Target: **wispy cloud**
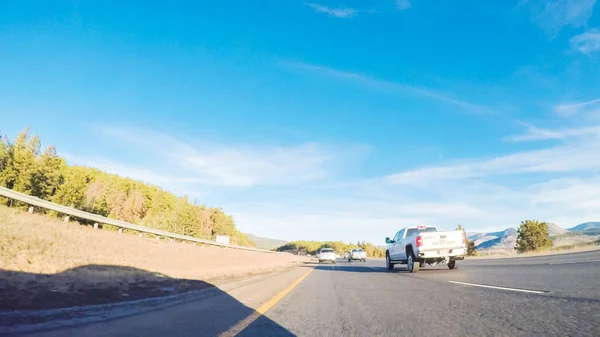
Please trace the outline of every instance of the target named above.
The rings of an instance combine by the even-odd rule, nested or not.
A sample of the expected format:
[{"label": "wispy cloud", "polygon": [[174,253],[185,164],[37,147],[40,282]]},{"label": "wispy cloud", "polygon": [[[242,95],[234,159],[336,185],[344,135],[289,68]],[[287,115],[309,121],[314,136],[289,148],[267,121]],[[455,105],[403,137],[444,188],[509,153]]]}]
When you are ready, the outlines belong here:
[{"label": "wispy cloud", "polygon": [[[340,166],[367,156],[370,150],[366,145],[339,145],[308,142],[291,145],[278,145],[271,143],[236,143],[193,138],[193,141],[184,136],[176,137],[150,129],[96,125],[93,132],[101,134],[108,143],[121,144],[129,151],[141,158],[133,161],[144,167],[136,172],[136,165],[127,165],[122,162],[99,158],[79,157],[86,160],[85,164],[101,163],[105,167],[109,167],[111,172],[137,173],[142,172],[139,176],[159,178],[155,180],[183,183],[192,183],[216,186],[247,187],[271,187],[282,186],[289,187],[321,180],[328,177]],[[145,168],[149,166],[153,168],[152,172]],[[125,175],[135,177],[139,174]],[[148,161],[140,161],[145,157]]]},{"label": "wispy cloud", "polygon": [[573,49],[585,54],[591,54],[600,51],[600,29],[590,29],[585,32],[581,34],[573,36],[570,40],[570,44]]},{"label": "wispy cloud", "polygon": [[457,106],[473,113],[490,113],[493,111],[485,106],[452,97],[433,90],[423,88],[384,80],[377,79],[357,73],[345,71],[327,67],[298,62],[286,61],[279,64],[290,69],[297,69],[311,72],[321,76],[326,76],[348,80],[378,90],[394,94],[408,94],[427,98]]},{"label": "wispy cloud", "polygon": [[334,8],[314,3],[306,3],[307,6],[311,8],[316,12],[320,13],[324,13],[338,18],[351,18],[355,16],[359,13],[359,10],[352,8],[342,7],[338,7]]},{"label": "wispy cloud", "polygon": [[[391,176],[347,180],[338,178],[344,175],[344,159],[356,153],[354,148],[341,148],[315,143],[307,143],[288,146],[200,142],[188,140],[184,135],[174,136],[145,129],[100,126],[95,131],[104,142],[121,144],[139,157],[129,162],[126,157],[82,157],[66,154],[70,162],[99,167],[107,171],[154,183],[174,192],[198,197],[200,202],[220,206],[233,215],[241,230],[285,239],[366,240],[382,244],[384,236],[393,234],[399,226],[426,223],[450,229],[461,223],[471,230],[496,230],[515,225],[525,218],[534,217],[566,225],[600,218],[600,177],[596,173],[600,167],[600,142],[578,136],[576,131],[555,130],[553,134],[577,134],[563,139],[565,143],[554,147],[485,159],[474,159],[459,163],[406,171]],[[530,182],[519,180],[522,185],[512,186],[487,181],[499,176],[529,173],[553,173],[551,180]],[[368,233],[364,231],[366,223],[369,228]]]},{"label": "wispy cloud", "polygon": [[409,0],[397,0],[395,4],[397,9],[401,11],[406,10],[411,8],[412,6]]},{"label": "wispy cloud", "polygon": [[220,144],[208,142],[189,142],[150,130],[130,128],[98,127],[104,135],[113,137],[113,141],[118,142],[126,141],[132,151],[138,152],[143,151],[154,154],[156,166],[161,167],[163,171],[168,173],[152,175],[146,172],[136,171],[132,168],[107,161],[95,161],[112,172],[131,176],[148,177],[148,180],[157,183],[171,182],[176,183],[191,183],[220,186],[234,186],[241,187],[293,185],[322,179],[328,175],[328,170],[343,151],[315,143],[306,143],[290,146],[234,144]]},{"label": "wispy cloud", "polygon": [[581,102],[572,102],[559,104],[554,107],[553,110],[555,113],[562,117],[572,117],[576,115],[580,115],[585,114],[587,115],[600,113],[600,98]]},{"label": "wispy cloud", "polygon": [[521,152],[497,157],[491,159],[475,160],[466,161],[459,164],[429,167],[401,172],[388,177],[388,181],[393,184],[424,185],[434,184],[438,181],[455,180],[523,174],[542,173],[588,172],[600,169],[600,156],[596,155],[600,152],[600,137],[589,141],[583,141],[537,150]]},{"label": "wispy cloud", "polygon": [[600,126],[596,126],[576,128],[572,128],[553,130],[544,129],[533,126],[528,126],[526,133],[509,137],[506,139],[516,142],[546,140],[560,140],[570,138],[589,136],[600,136]]},{"label": "wispy cloud", "polygon": [[549,33],[554,35],[565,26],[580,27],[585,26],[592,14],[594,5],[597,0],[523,0],[517,7],[527,7],[532,12],[532,20],[543,29]]}]

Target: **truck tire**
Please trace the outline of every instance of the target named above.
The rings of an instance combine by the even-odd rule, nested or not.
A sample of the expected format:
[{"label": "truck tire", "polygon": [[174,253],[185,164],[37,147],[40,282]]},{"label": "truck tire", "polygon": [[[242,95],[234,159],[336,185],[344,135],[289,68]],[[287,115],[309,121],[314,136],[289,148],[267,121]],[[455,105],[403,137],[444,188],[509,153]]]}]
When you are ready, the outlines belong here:
[{"label": "truck tire", "polygon": [[407,253],[407,263],[408,271],[411,273],[416,273],[419,271],[419,267],[420,263],[416,260],[412,251]]},{"label": "truck tire", "polygon": [[450,260],[447,265],[448,265],[448,268],[452,270],[453,269],[457,269],[458,267],[458,263],[457,265],[456,260]]},{"label": "truck tire", "polygon": [[388,252],[386,252],[386,266],[387,270],[393,270],[395,265],[396,264],[391,263],[391,260]]}]

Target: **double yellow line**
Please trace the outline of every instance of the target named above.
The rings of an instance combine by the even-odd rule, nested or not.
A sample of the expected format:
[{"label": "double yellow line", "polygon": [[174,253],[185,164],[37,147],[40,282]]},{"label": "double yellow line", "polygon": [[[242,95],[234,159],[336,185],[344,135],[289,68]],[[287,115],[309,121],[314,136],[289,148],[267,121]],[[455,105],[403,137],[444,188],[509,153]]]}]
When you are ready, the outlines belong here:
[{"label": "double yellow line", "polygon": [[282,299],[288,294],[304,280],[314,269],[311,268],[305,273],[286,288],[280,292],[275,296],[268,301],[263,304],[258,308],[249,316],[244,319],[228,330],[220,334],[219,337],[231,337],[236,335],[242,331],[259,318],[263,315],[274,306]]}]

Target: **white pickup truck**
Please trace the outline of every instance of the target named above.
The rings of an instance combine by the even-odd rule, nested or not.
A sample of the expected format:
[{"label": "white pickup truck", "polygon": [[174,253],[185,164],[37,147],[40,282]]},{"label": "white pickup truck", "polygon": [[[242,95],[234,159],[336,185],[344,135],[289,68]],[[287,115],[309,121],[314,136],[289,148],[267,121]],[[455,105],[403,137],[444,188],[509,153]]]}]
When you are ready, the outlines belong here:
[{"label": "white pickup truck", "polygon": [[367,256],[366,252],[361,248],[357,249],[352,249],[348,254],[348,262],[350,262],[353,260],[357,260],[361,261],[366,262]]},{"label": "white pickup truck", "polygon": [[451,270],[457,268],[456,260],[463,260],[466,249],[466,238],[465,234],[462,230],[448,231],[440,232],[437,227],[431,226],[416,226],[414,227],[407,227],[397,232],[393,239],[386,238],[387,247],[386,254],[386,266],[388,270],[393,270],[395,264],[407,264],[409,272],[416,273],[426,263],[430,265],[436,265],[440,263],[446,263]]}]

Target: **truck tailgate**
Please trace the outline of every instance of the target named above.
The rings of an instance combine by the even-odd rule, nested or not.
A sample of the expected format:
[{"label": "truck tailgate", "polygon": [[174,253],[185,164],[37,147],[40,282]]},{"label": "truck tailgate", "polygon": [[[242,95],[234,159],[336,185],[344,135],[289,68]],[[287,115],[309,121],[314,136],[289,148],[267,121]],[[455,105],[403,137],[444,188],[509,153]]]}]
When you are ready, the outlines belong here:
[{"label": "truck tailgate", "polygon": [[459,248],[464,246],[463,239],[464,233],[460,230],[455,231],[433,232],[421,233],[422,243],[421,250],[433,250],[448,249]]}]

